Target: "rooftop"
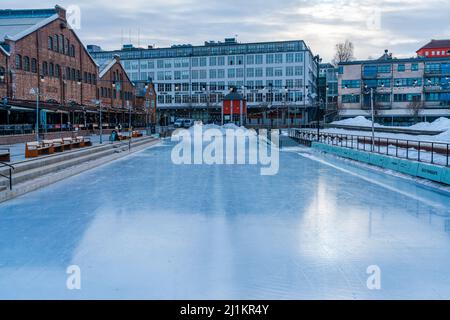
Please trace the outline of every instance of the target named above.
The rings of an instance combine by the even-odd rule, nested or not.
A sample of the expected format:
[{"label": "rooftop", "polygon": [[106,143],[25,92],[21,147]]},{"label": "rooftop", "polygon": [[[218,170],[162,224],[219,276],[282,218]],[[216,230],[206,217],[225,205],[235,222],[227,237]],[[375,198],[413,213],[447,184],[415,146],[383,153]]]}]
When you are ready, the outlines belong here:
[{"label": "rooftop", "polygon": [[424,46],[417,51],[419,51],[423,49],[443,48],[450,48],[450,39],[438,40],[434,40],[434,39],[432,40]]},{"label": "rooftop", "polygon": [[7,39],[13,40],[17,40],[36,30],[40,27],[58,18],[58,5],[54,9],[24,9],[16,10],[8,9],[0,10],[0,41],[3,42]]}]

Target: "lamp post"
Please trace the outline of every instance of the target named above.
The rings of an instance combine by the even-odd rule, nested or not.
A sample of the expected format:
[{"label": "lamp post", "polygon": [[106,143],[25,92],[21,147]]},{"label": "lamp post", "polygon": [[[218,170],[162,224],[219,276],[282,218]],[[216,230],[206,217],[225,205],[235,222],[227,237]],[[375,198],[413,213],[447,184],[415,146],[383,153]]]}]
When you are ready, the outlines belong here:
[{"label": "lamp post", "polygon": [[[289,113],[288,106],[288,98],[289,90],[287,86],[285,86],[284,91],[284,96],[285,108],[287,109],[287,113]],[[278,114],[278,111],[277,112]]]},{"label": "lamp post", "polygon": [[[371,151],[373,152],[375,148],[375,138],[374,121],[374,117],[375,119],[374,112],[374,102],[373,87],[371,87],[370,90],[370,96],[371,114],[371,122],[372,120],[371,131],[372,136]],[[368,88],[367,83],[365,86],[366,91]]]},{"label": "lamp post", "polygon": [[[32,93],[36,95],[36,121],[35,126],[36,142],[40,141],[39,140],[39,113],[40,93],[39,86],[37,87],[32,89],[31,92]],[[43,82],[45,81],[44,76],[41,75],[39,80],[41,81],[39,82]]]},{"label": "lamp post", "polygon": [[102,144],[103,142],[103,132],[102,115],[102,109],[101,100],[92,100],[92,101],[99,109],[99,143]]}]

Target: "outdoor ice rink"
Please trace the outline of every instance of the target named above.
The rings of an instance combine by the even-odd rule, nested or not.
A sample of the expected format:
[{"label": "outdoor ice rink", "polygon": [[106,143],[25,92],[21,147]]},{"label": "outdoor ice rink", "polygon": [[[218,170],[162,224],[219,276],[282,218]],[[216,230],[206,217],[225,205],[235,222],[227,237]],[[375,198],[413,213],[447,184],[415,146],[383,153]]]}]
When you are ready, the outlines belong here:
[{"label": "outdoor ice rink", "polygon": [[[356,166],[348,162],[299,148],[280,151],[280,170],[276,176],[261,176],[259,166],[243,165],[173,165],[170,158],[172,146],[168,141],[162,144],[0,205],[0,298],[113,299],[375,299],[450,298],[450,195],[420,185],[415,182]],[[66,268],[75,264],[81,268],[81,290],[68,290],[66,286]],[[366,269],[373,264],[381,269],[381,290],[369,290],[366,284],[368,276]]]}]

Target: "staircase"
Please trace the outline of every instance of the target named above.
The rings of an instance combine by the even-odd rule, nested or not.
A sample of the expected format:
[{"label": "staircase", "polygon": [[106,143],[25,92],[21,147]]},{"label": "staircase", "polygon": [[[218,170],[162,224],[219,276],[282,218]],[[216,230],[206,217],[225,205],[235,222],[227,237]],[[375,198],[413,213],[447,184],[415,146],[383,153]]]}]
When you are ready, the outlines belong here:
[{"label": "staircase", "polygon": [[[111,143],[78,149],[48,156],[44,156],[34,159],[14,163],[14,169],[12,177],[12,182],[13,188],[9,191],[9,180],[5,179],[0,179],[0,202],[13,198],[17,196],[37,189],[68,177],[82,172],[127,155],[131,152],[138,151],[157,143],[160,140],[152,137],[133,138],[131,144],[127,141]],[[0,167],[0,175],[9,175],[9,168]]]}]

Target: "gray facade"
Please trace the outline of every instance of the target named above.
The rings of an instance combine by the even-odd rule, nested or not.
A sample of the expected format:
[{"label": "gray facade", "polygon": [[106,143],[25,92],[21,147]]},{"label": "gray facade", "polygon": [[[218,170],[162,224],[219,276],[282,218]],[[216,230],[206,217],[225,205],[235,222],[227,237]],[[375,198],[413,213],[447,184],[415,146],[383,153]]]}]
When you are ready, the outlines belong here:
[{"label": "gray facade", "polygon": [[338,102],[339,116],[344,117],[352,117],[360,115],[369,116],[371,107],[370,90],[373,89],[374,95],[373,100],[377,118],[382,122],[389,123],[403,122],[407,123],[413,121],[414,113],[422,119],[431,120],[442,116],[446,117],[450,116],[450,58],[433,59],[425,58],[396,59],[387,53],[377,60],[356,61],[339,64],[338,81],[338,89],[339,93]]},{"label": "gray facade", "polygon": [[233,39],[226,39],[225,42],[205,42],[204,46],[181,45],[158,49],[153,48],[143,49],[125,45],[122,50],[112,51],[94,51],[90,53],[99,64],[117,54],[121,57],[121,62],[133,82],[144,82],[151,78],[156,85],[158,96],[158,109],[170,111],[179,110],[192,112],[204,121],[210,110],[220,110],[222,98],[234,86],[246,98],[249,110],[256,108],[288,108],[305,115],[301,118],[306,121],[308,108],[314,105],[317,95],[317,77],[318,69],[316,60],[311,51],[302,40],[259,43],[238,43]]}]

